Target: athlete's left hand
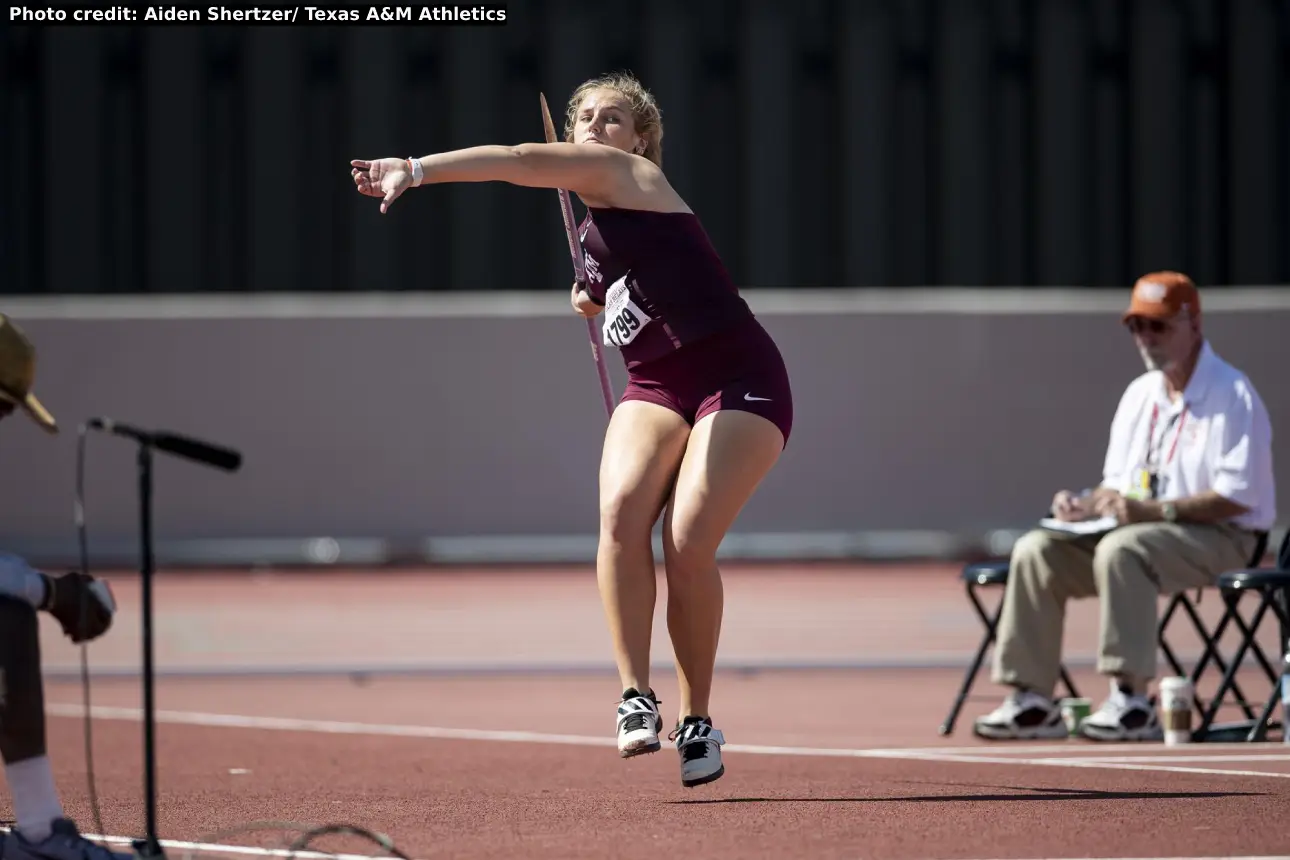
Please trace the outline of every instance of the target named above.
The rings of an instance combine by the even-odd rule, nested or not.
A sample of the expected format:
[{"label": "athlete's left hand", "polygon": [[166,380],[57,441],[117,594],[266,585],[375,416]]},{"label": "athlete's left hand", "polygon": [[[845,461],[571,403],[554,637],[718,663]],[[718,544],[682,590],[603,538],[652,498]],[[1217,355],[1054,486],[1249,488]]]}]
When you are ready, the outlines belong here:
[{"label": "athlete's left hand", "polygon": [[385,214],[394,201],[411,185],[412,177],[407,160],[402,158],[385,158],[374,160],[351,160],[352,175],[358,191],[366,196],[383,198],[380,208],[381,213]]},{"label": "athlete's left hand", "polygon": [[589,319],[594,317],[604,310],[602,305],[596,303],[591,297],[588,291],[575,281],[572,288],[571,302],[573,309],[578,315]]}]

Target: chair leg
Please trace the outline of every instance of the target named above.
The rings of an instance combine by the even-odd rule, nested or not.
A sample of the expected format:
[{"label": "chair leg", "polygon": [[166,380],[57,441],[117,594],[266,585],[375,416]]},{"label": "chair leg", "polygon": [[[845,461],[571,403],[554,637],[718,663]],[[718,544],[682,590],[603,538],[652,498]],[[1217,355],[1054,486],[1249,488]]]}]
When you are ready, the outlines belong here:
[{"label": "chair leg", "polygon": [[1275,685],[1259,717],[1255,720],[1251,730],[1247,735],[1246,740],[1250,742],[1260,742],[1265,740],[1267,728],[1279,699],[1279,685]]},{"label": "chair leg", "polygon": [[1246,651],[1250,650],[1251,636],[1249,630],[1257,630],[1264,614],[1266,614],[1270,601],[1268,593],[1262,593],[1259,606],[1251,623],[1248,627],[1239,613],[1239,602],[1242,595],[1238,592],[1231,595],[1224,594],[1223,598],[1226,605],[1224,621],[1230,616],[1242,630],[1242,640],[1220,682],[1219,687],[1201,719],[1200,724],[1192,735],[1196,739],[1203,740],[1227,694],[1232,687],[1236,673],[1242,664]]},{"label": "chair leg", "polygon": [[1175,595],[1169,604],[1159,622],[1157,631],[1158,645],[1175,674],[1180,675],[1185,674],[1167,641],[1165,633],[1178,605],[1181,601],[1179,596]]},{"label": "chair leg", "polygon": [[1060,669],[1060,678],[1068,693],[1071,698],[1079,698],[1080,696],[1073,681],[1068,674],[1067,670],[1063,664]]},{"label": "chair leg", "polygon": [[[1273,712],[1281,698],[1282,684],[1290,683],[1290,678],[1284,670],[1276,680],[1260,715],[1245,740],[1252,742],[1260,742],[1266,739],[1266,733],[1271,721]],[[1290,647],[1290,590],[1277,588],[1271,608],[1279,620],[1280,641],[1285,644],[1281,647]],[[1290,714],[1282,713],[1281,728],[1283,734],[1290,730]]]},{"label": "chair leg", "polygon": [[[1184,601],[1185,610],[1198,634],[1206,644],[1205,653],[1211,657],[1221,673],[1226,673],[1228,667],[1218,648],[1218,640],[1222,631],[1217,629],[1214,634],[1208,633],[1194,606]],[[1251,705],[1233,676],[1231,690],[1238,704],[1249,719],[1254,719],[1254,713]],[[1200,677],[1203,665],[1200,662],[1190,678],[1194,689]],[[1204,708],[1201,698],[1197,696],[1194,701],[1198,716],[1203,716]]]},{"label": "chair leg", "polygon": [[1239,616],[1233,618],[1256,660],[1261,666],[1269,679],[1274,679],[1280,675],[1280,670],[1271,663],[1255,635],[1263,614],[1270,609],[1276,614],[1276,600],[1274,592],[1264,592],[1260,608],[1261,612],[1249,625]]},{"label": "chair leg", "polygon": [[974,584],[969,582],[966,589],[969,600],[986,629],[972,662],[964,676],[949,713],[938,730],[943,737],[952,734],[957,719],[975,681],[986,654],[995,639],[997,623],[1002,611],[1002,599],[998,604],[993,614],[988,614],[977,597]]},{"label": "chair leg", "polygon": [[[1190,676],[1193,686],[1197,685],[1211,659],[1213,659],[1221,675],[1227,675],[1228,666],[1219,652],[1219,643],[1231,622],[1234,612],[1233,598],[1239,599],[1239,595],[1220,593],[1220,599],[1224,601],[1225,609],[1213,631],[1207,636],[1203,636],[1205,646]],[[1203,730],[1209,726],[1205,716],[1208,712],[1208,708],[1199,708],[1198,712],[1200,716],[1200,725]],[[1200,737],[1198,728],[1196,736]]]},{"label": "chair leg", "polygon": [[[1225,619],[1212,633],[1207,630],[1194,605],[1185,599],[1184,594],[1174,596],[1161,620],[1158,630],[1159,647],[1176,675],[1190,678],[1194,690],[1209,661],[1213,660],[1220,673],[1226,673],[1227,665],[1218,648],[1218,643],[1229,619]],[[1172,616],[1179,605],[1181,605],[1204,646],[1202,654],[1193,670],[1189,674],[1183,667],[1167,640],[1165,633]],[[1234,677],[1230,687],[1236,702],[1251,720],[1255,717],[1252,707]],[[1206,700],[1198,694],[1193,694],[1193,707],[1198,718],[1203,718],[1206,711]]]},{"label": "chair leg", "polygon": [[[1169,624],[1179,604],[1185,602],[1185,598],[1181,595],[1175,595],[1170,602],[1158,625],[1157,638],[1159,648],[1176,676],[1184,676],[1188,674],[1184,669],[1176,656],[1165,635]],[[1198,696],[1193,696],[1193,704],[1197,711],[1198,717],[1203,714],[1203,703]],[[1198,630],[1204,643],[1209,640],[1209,635],[1203,628],[1198,626]],[[1193,677],[1193,688],[1196,681]]]}]

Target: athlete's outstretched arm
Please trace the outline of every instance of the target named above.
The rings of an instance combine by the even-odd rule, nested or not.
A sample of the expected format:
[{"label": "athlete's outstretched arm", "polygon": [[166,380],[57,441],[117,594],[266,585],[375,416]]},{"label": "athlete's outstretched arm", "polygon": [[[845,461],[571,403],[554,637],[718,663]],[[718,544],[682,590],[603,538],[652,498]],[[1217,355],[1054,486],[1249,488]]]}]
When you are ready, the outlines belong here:
[{"label": "athlete's outstretched arm", "polygon": [[[525,187],[562,188],[574,193],[600,197],[613,196],[617,189],[636,182],[636,171],[653,164],[644,159],[607,146],[558,143],[527,143],[516,145],[484,145],[424,156],[416,160],[423,174],[420,184],[500,181]],[[376,160],[351,160],[352,175],[360,193],[383,198],[381,211],[385,212],[393,201],[412,185],[415,165],[409,159],[385,158]]]}]

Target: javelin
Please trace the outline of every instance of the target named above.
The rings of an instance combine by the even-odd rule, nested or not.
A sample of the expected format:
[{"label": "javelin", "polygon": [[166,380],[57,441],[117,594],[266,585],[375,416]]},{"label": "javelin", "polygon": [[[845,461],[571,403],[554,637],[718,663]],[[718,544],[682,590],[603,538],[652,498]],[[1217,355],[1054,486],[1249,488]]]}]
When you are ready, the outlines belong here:
[{"label": "javelin", "polygon": [[[563,189],[557,189],[575,275],[576,282],[581,289],[587,289],[586,269],[581,245],[577,238],[571,201],[568,192]],[[597,329],[592,319],[587,317],[586,322],[593,355],[596,363],[607,415],[612,416],[614,408],[614,396]],[[544,94],[540,93],[546,142],[551,143],[558,142],[554,126]]]}]

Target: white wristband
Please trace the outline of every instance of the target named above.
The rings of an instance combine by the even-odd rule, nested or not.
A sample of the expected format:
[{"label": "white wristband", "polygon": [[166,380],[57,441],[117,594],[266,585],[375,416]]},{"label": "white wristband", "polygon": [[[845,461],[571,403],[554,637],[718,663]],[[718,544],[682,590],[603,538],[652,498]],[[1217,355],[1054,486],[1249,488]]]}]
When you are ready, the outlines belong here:
[{"label": "white wristband", "polygon": [[408,159],[412,174],[412,187],[418,187],[422,182],[424,174],[422,165],[419,158],[410,158]]}]

